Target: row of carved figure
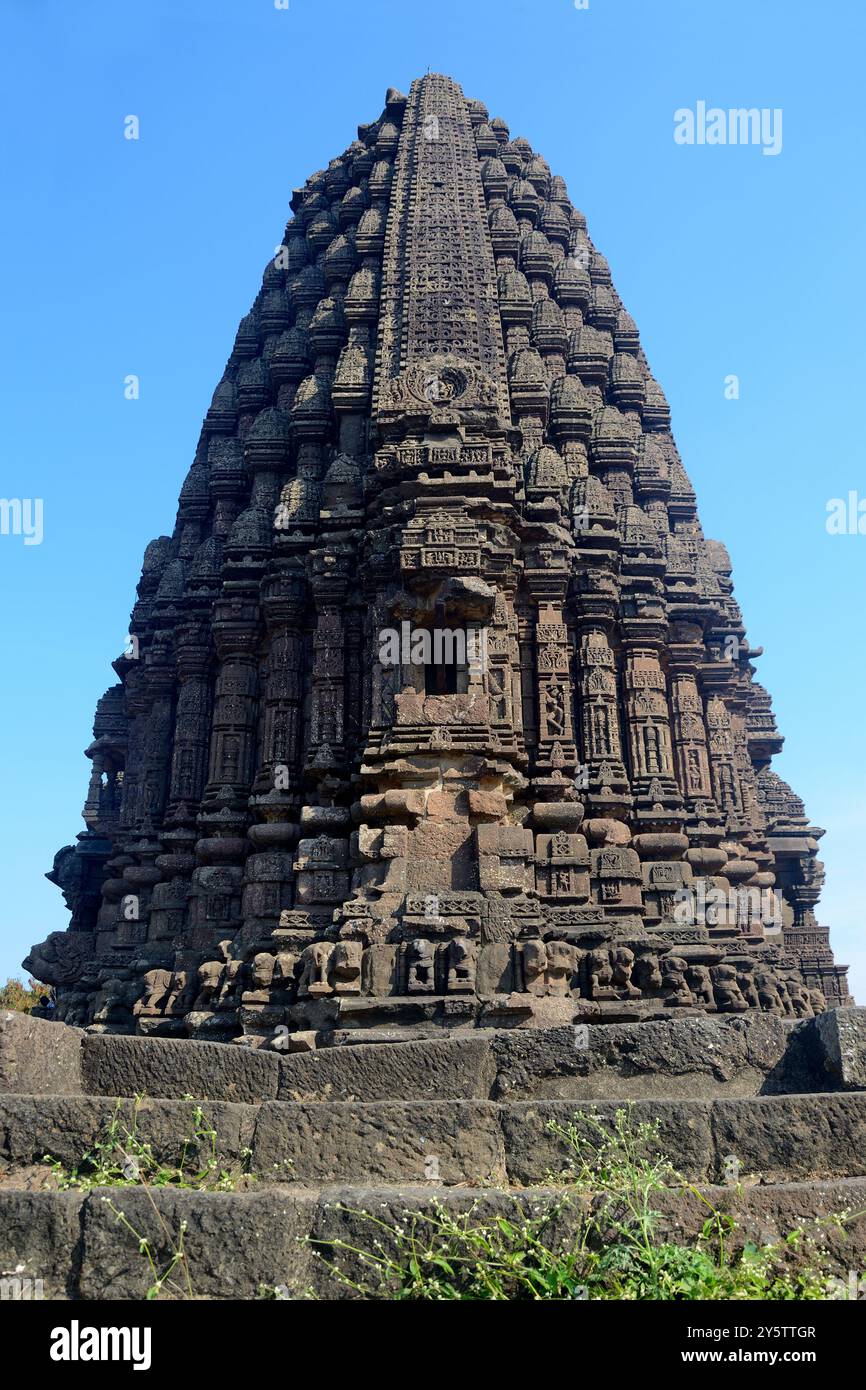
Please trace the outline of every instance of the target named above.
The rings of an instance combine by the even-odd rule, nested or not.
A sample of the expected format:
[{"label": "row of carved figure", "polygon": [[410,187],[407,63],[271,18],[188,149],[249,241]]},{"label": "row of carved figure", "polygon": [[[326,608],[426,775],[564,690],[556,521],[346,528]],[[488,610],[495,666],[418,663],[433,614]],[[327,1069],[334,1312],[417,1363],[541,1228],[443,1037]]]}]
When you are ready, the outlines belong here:
[{"label": "row of carved figure", "polygon": [[467,937],[455,937],[443,944],[419,937],[394,945],[366,947],[359,940],[316,941],[299,950],[261,951],[247,961],[232,956],[232,942],[220,942],[219,956],[191,970],[156,968],[146,971],[142,984],[107,981],[97,998],[92,1022],[112,1022],[119,1008],[140,1017],[181,1017],[190,1012],[210,1012],[250,1006],[364,994],[385,995],[465,994],[488,997],[520,992],[537,997],[573,997],[599,1001],[660,1000],[667,1006],[727,1011],[761,1010],[793,1017],[807,1017],[827,1007],[821,990],[807,988],[796,968],[738,955],[735,960],[707,963],[667,950],[612,944],[585,951],[563,940],[530,939],[516,943],[482,946]]}]

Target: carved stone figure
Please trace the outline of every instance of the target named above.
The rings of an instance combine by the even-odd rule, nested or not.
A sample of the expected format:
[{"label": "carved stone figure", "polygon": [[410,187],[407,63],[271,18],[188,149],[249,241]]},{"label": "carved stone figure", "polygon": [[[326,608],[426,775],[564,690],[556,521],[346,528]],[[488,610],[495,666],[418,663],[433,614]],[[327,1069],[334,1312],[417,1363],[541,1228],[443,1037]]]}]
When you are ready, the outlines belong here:
[{"label": "carved stone figure", "polygon": [[266,952],[258,952],[248,966],[247,986],[243,995],[243,1004],[258,1003],[265,1003],[269,1001],[276,969],[276,956]]},{"label": "carved stone figure", "polygon": [[715,1000],[712,981],[709,969],[705,966],[700,964],[689,964],[685,973],[686,981],[695,1003],[700,1006],[712,1009],[715,1005]]},{"label": "carved stone figure", "polygon": [[662,987],[666,1004],[670,1007],[691,1007],[695,1001],[686,979],[688,967],[687,960],[670,953],[662,960]]},{"label": "carved stone figure", "polygon": [[464,937],[457,937],[450,942],[447,951],[447,989],[449,993],[473,993],[475,988],[477,957],[477,948],[472,941]]},{"label": "carved stone figure", "polygon": [[520,955],[522,966],[522,977],[523,991],[527,993],[542,996],[546,991],[547,949],[545,943],[540,940],[529,940],[522,944]]},{"label": "carved stone figure", "polygon": [[195,1011],[203,1011],[209,1008],[218,994],[225,969],[225,962],[221,960],[209,961],[202,962],[198,969],[197,975],[199,987],[199,992],[194,1005]]},{"label": "carved stone figure", "polygon": [[590,952],[588,959],[591,998],[597,999],[607,997],[612,997],[613,975],[613,969],[610,954],[607,950],[598,949]]},{"label": "carved stone figure", "polygon": [[435,946],[429,941],[423,938],[418,938],[409,942],[406,955],[407,967],[406,988],[408,994],[433,993],[436,987],[435,972]]},{"label": "carved stone figure", "polygon": [[760,970],[755,973],[755,983],[762,1010],[782,1015],[786,1012],[784,999],[779,986],[779,982],[769,970]]},{"label": "carved stone figure", "polygon": [[662,989],[662,973],[660,968],[659,957],[655,954],[640,954],[635,961],[632,970],[632,980],[635,986],[642,995],[653,996]]},{"label": "carved stone figure", "polygon": [[163,969],[155,969],[146,972],[143,978],[144,992],[139,1000],[133,1005],[133,1010],[136,1015],[152,1015],[162,1013],[167,1002],[172,979],[171,972]]},{"label": "carved stone figure", "polygon": [[556,997],[566,997],[571,993],[572,979],[578,963],[579,955],[575,948],[566,942],[552,940],[547,942],[547,994]]},{"label": "carved stone figure", "polygon": [[738,987],[749,1008],[761,1008],[761,1003],[755,981],[756,962],[752,960],[741,960],[737,962],[736,974]]},{"label": "carved stone figure", "polygon": [[361,968],[363,947],[360,941],[346,940],[336,943],[331,958],[331,970],[334,992],[339,995],[351,995],[360,993]]},{"label": "carved stone figure", "polygon": [[635,958],[633,953],[628,947],[614,947],[610,953],[611,973],[613,986],[618,992],[621,997],[638,997],[640,992],[632,982],[632,972]]},{"label": "carved stone figure", "polygon": [[305,948],[300,957],[300,973],[298,981],[298,998],[307,998],[333,994],[333,987],[329,979],[329,968],[335,947],[331,942],[316,942]]},{"label": "carved stone figure", "polygon": [[136,984],[115,978],[105,981],[96,997],[93,1014],[93,1023],[107,1025],[126,1022],[129,1017],[131,1003],[137,988]]},{"label": "carved stone figure", "polygon": [[737,971],[733,965],[723,964],[713,967],[711,972],[715,1002],[720,1012],[738,1012],[746,1010],[748,1006],[746,1000],[740,990],[737,980]]}]

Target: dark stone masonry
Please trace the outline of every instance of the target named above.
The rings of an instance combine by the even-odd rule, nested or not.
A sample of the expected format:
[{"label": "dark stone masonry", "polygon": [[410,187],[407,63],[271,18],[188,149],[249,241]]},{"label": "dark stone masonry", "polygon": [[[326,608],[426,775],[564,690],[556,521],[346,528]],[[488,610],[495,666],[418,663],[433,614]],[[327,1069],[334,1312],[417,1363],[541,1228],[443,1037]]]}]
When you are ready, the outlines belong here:
[{"label": "dark stone masonry", "polygon": [[[782,744],[734,596],[725,546],[704,538],[663,395],[582,217],[541,156],[447,77],[432,74],[387,95],[383,115],[292,197],[293,218],[236,340],[181,493],[174,532],[149,544],[118,679],[97,704],[84,832],[57,854],[52,874],[72,913],[71,927],[33,948],[24,966],[56,990],[56,1017],[86,1030],[88,1066],[102,1066],[96,1033],[207,1040],[296,1052],[350,1042],[438,1039],[436,1047],[476,1044],[479,1100],[449,1100],[449,1054],[424,1053],[444,1076],[438,1103],[465,1107],[436,1140],[448,1182],[481,1168],[537,1182],[550,1155],[525,1156],[496,1089],[503,1065],[486,1033],[604,1023],[615,1029],[675,1020],[722,1031],[722,1014],[770,1028],[766,1068],[733,1030],[730,1075],[767,1076],[784,1051],[780,1029],[812,1028],[813,1046],[835,1060],[837,1086],[851,1067],[843,1013],[811,1018],[853,1002],[815,912],[822,881],[817,829],[770,763]],[[264,1164],[288,1147],[316,1179],[340,1180],[349,1158],[320,1172],[297,1116],[256,1129]],[[288,1058],[261,1056],[264,1101],[316,1096],[313,1070],[283,1096]],[[526,1103],[545,1093],[526,1032],[506,1070]],[[713,1177],[730,1138],[706,1134],[691,1163],[696,1177]],[[738,1112],[759,1168],[765,1101],[754,1098]],[[350,1154],[357,1132],[335,1104],[333,1151]],[[377,1110],[364,1177],[378,1178],[375,1136],[396,1123]],[[833,1101],[850,1126],[863,1123],[857,1095]],[[58,1101],[90,1138],[84,1099]],[[257,1087],[226,1098],[243,1122]],[[411,1151],[418,1118],[406,1111],[400,1142]],[[809,1172],[842,1171],[817,1150]],[[652,1075],[672,1067],[662,1044]]]}]

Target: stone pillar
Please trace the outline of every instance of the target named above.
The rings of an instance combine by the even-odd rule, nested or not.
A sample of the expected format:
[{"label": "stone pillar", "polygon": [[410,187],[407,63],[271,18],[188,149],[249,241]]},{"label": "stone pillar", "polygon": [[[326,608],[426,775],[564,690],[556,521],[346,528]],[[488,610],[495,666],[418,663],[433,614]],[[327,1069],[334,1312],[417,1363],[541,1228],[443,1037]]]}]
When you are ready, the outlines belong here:
[{"label": "stone pillar", "polygon": [[489,701],[491,727],[497,735],[502,745],[510,745],[514,740],[521,751],[523,746],[518,637],[518,620],[514,609],[513,594],[497,593],[492,621],[487,631],[485,656],[486,660],[486,685]]},{"label": "stone pillar", "polygon": [[247,798],[253,777],[257,720],[258,660],[256,649],[258,640],[258,595],[225,595],[215,604],[213,633],[220,664],[215,687],[213,729],[210,751],[208,782],[205,795],[207,801],[212,801],[229,788],[235,798]]},{"label": "stone pillar", "polygon": [[266,577],[262,587],[262,605],[269,633],[269,650],[264,694],[261,760],[256,779],[256,791],[263,794],[275,789],[293,796],[298,795],[301,751],[305,656],[304,628],[307,610],[307,582],[302,570],[284,567]]},{"label": "stone pillar", "polygon": [[203,795],[206,778],[212,707],[211,664],[211,646],[208,628],[204,624],[192,623],[181,629],[178,636],[177,668],[180,685],[176,714],[175,736],[170,779],[169,798],[170,817],[174,819],[181,805],[195,812]]},{"label": "stone pillar", "polygon": [[342,615],[349,591],[348,574],[334,560],[333,552],[318,551],[311,553],[312,569],[311,585],[316,606],[316,626],[313,638],[313,657],[310,736],[307,760],[308,767],[325,771],[341,766],[344,760],[344,716],[345,644]]},{"label": "stone pillar", "polygon": [[730,715],[724,700],[717,696],[712,696],[708,702],[706,717],[709,739],[709,750],[714,792],[722,815],[726,818],[729,830],[740,830],[744,824],[742,797],[735,759],[734,741]]},{"label": "stone pillar", "polygon": [[671,680],[671,696],[672,728],[677,774],[681,791],[688,802],[711,800],[713,795],[703,704],[698,687],[696,673],[692,670],[678,666],[673,669]]},{"label": "stone pillar", "polygon": [[583,627],[577,654],[577,670],[581,703],[581,759],[586,771],[587,788],[625,782],[619,715],[615,654],[610,645],[606,631],[599,625]]},{"label": "stone pillar", "polygon": [[571,650],[563,611],[568,577],[565,567],[565,549],[560,554],[539,548],[530,558],[531,567],[527,572],[527,585],[537,607],[535,664],[538,718],[536,767],[544,779],[553,775],[557,780],[566,773],[573,775],[577,760],[575,743],[571,672]]},{"label": "stone pillar", "polygon": [[624,678],[625,708],[633,786],[637,795],[648,796],[654,801],[677,794],[674,767],[665,675],[661,668],[657,652],[654,648],[630,642],[626,645]]}]

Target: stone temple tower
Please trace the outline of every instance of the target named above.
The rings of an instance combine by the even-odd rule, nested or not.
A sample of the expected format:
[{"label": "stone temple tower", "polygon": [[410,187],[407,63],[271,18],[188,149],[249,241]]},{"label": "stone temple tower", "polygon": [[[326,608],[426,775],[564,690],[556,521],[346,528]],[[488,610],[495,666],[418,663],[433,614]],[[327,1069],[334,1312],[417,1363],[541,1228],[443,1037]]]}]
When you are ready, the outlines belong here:
[{"label": "stone temple tower", "polygon": [[817,838],[800,801],[769,766],[782,741],[754,668],[723,545],[704,538],[663,395],[583,219],[542,157],[446,76],[431,74],[386,97],[384,113],[291,200],[293,215],[216,390],[180,500],[174,532],[148,545],[118,681],[97,705],[84,834],[57,855],[52,873],[72,912],[71,926],[33,950],[25,966],[56,989],[56,1017],[99,1031],[172,1035],[292,1048],[427,1036],[480,1027],[531,1027],[762,1009],[797,1017],[852,1000],[815,913],[822,877]]}]

